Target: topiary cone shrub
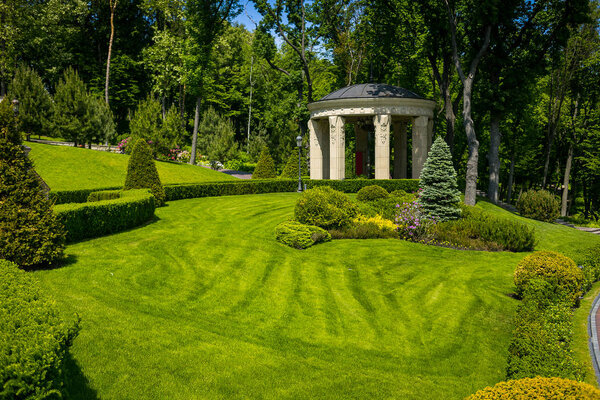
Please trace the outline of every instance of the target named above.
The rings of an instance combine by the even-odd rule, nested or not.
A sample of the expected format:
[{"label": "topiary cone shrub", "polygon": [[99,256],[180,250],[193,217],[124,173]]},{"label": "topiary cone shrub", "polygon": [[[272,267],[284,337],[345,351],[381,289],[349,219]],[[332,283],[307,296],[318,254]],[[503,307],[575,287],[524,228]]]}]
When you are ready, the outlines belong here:
[{"label": "topiary cone shrub", "polygon": [[[298,179],[298,148],[295,152],[294,150],[288,159],[288,160],[279,178],[292,179]],[[308,169],[306,159],[305,157],[301,157],[302,176],[308,176]]]},{"label": "topiary cone shrub", "polygon": [[547,191],[543,190],[529,190],[529,191],[522,193],[517,202],[516,206],[520,214],[525,217],[547,222],[554,222],[560,215],[560,201],[558,197]]},{"label": "topiary cone shrub", "polygon": [[534,378],[525,378],[517,380],[511,380],[498,383],[494,386],[485,388],[466,398],[465,400],[595,400],[600,399],[600,390],[586,383],[561,378],[553,377],[548,378],[542,377],[536,377]]},{"label": "topiary cone shrub", "polygon": [[422,210],[425,214],[439,222],[461,218],[461,209],[459,208],[460,194],[457,184],[456,176],[449,147],[442,138],[438,137],[433,144],[423,167],[420,177],[420,189],[422,190],[419,198],[419,202]]},{"label": "topiary cone shrub", "polygon": [[265,179],[276,178],[275,164],[273,159],[270,154],[268,149],[265,145],[262,150],[252,176],[252,179]]},{"label": "topiary cone shrub", "polygon": [[157,206],[162,206],[165,202],[165,192],[160,180],[150,146],[144,139],[138,139],[133,148],[128,164],[127,174],[124,186],[124,190],[148,188],[155,197]]},{"label": "topiary cone shrub", "polygon": [[559,253],[551,251],[538,251],[527,256],[520,261],[514,273],[514,282],[517,288],[517,294],[522,295],[529,285],[530,281],[540,279],[550,284],[551,289],[557,297],[565,296],[571,300],[576,304],[582,293],[582,286],[584,282],[584,277],[583,273],[577,266],[573,260]]}]

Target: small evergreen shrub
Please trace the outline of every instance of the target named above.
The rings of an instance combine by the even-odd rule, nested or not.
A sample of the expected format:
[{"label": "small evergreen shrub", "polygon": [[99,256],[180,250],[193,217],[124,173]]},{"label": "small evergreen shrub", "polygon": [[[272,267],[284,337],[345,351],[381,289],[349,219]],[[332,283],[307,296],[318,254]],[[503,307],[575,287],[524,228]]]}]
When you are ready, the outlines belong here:
[{"label": "small evergreen shrub", "polygon": [[298,249],[305,249],[317,243],[329,241],[331,240],[331,235],[323,229],[316,226],[305,225],[295,221],[286,221],[278,225],[275,230],[276,240],[288,246]]},{"label": "small evergreen shrub", "polygon": [[586,251],[584,255],[582,264],[584,268],[584,271],[589,271],[590,276],[593,282],[600,280],[600,244],[590,248]]},{"label": "small evergreen shrub", "polygon": [[122,192],[119,190],[107,190],[103,191],[95,191],[90,193],[87,199],[87,202],[95,202],[105,200],[111,200],[116,199],[121,197]]},{"label": "small evergreen shrub", "polygon": [[507,381],[498,383],[494,386],[485,388],[466,398],[465,400],[594,400],[600,398],[600,390],[586,383],[554,377],[547,378],[541,377],[534,377]]},{"label": "small evergreen shrub", "polygon": [[582,271],[577,266],[573,260],[556,252],[548,251],[538,251],[527,256],[520,261],[514,273],[514,281],[517,288],[517,293],[521,296],[532,279],[543,279],[551,285],[554,292],[563,294],[569,298],[574,303],[578,303],[578,300],[582,293],[582,286],[584,281],[584,277]]},{"label": "small evergreen shrub", "polygon": [[67,322],[61,317],[55,302],[44,297],[38,283],[29,273],[19,270],[17,265],[5,260],[0,260],[0,399],[47,399],[62,398],[61,391],[64,379],[64,364],[68,348],[78,332],[78,321]]},{"label": "small evergreen shrub", "polygon": [[134,146],[128,164],[127,174],[123,190],[149,188],[156,199],[156,205],[160,206],[164,205],[165,199],[165,193],[158,174],[154,160],[152,157],[152,152],[149,146],[144,139],[139,139]]},{"label": "small evergreen shrub", "polygon": [[399,189],[395,190],[394,190],[389,193],[390,197],[404,197],[408,195],[409,195],[406,191]]},{"label": "small evergreen shrub", "polygon": [[[41,187],[39,179],[33,170],[33,166],[24,151],[17,136],[8,134],[0,136],[0,257],[16,263],[25,268],[48,266],[63,256],[65,232],[52,211],[52,204],[46,197]],[[0,126],[3,132],[7,132],[15,126]],[[17,138],[17,143],[8,140],[4,137]],[[6,101],[1,101],[0,108],[5,108]]]},{"label": "small evergreen shrub", "polygon": [[553,222],[560,216],[560,201],[558,197],[545,190],[529,190],[529,191],[522,193],[517,202],[516,206],[520,214],[525,217],[547,222]]},{"label": "small evergreen shrub", "polygon": [[365,202],[371,201],[379,199],[383,199],[389,197],[389,193],[385,189],[380,186],[376,185],[372,185],[361,188],[357,193],[357,200]]},{"label": "small evergreen shrub", "polygon": [[358,215],[358,208],[345,194],[327,187],[319,187],[305,191],[297,202],[295,208],[295,217],[297,221],[305,224],[318,226],[326,229],[339,228],[349,225],[353,219]]},{"label": "small evergreen shrub", "polygon": [[452,162],[452,158],[449,147],[441,137],[438,137],[433,144],[423,167],[420,177],[420,187],[422,190],[419,197],[419,202],[424,213],[438,222],[441,222],[460,218],[461,210],[459,207],[460,195],[457,184],[456,175]]},{"label": "small evergreen shrub", "polygon": [[[298,150],[296,149],[290,156],[279,178],[292,179],[298,179]],[[301,157],[302,176],[308,176],[308,169],[307,164],[306,157]]]},{"label": "small evergreen shrub", "polygon": [[276,177],[275,163],[269,152],[268,148],[265,146],[262,150],[252,176],[252,179],[268,179]]}]

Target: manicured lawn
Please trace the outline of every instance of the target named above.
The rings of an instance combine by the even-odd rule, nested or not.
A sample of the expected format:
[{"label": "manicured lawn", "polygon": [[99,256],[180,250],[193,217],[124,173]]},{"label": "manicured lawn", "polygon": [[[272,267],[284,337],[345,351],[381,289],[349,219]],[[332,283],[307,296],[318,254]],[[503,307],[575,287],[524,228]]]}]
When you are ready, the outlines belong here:
[{"label": "manicured lawn", "polygon": [[[59,269],[34,272],[65,313],[79,313],[83,327],[73,346],[69,388],[73,398],[130,399],[262,398],[381,398],[458,399],[504,378],[512,315],[518,302],[510,297],[514,267],[524,254],[459,251],[392,240],[338,240],[298,252],[277,243],[273,237],[273,226],[292,215],[297,193],[195,199],[172,202],[157,211],[157,220],[149,225],[123,233],[70,245],[67,250],[71,263]],[[568,249],[573,243],[583,248],[600,238],[560,226],[540,224],[540,248]],[[566,245],[560,245],[562,236],[568,237]]]},{"label": "manicured lawn", "polygon": [[[32,148],[30,155],[34,162],[36,170],[53,190],[65,190],[116,187],[124,183],[129,156],[107,152],[64,146],[55,146],[29,142],[26,144]],[[176,163],[157,162],[157,168],[163,184],[182,183],[191,183],[205,181],[216,181],[237,179],[225,174],[202,167]]]}]

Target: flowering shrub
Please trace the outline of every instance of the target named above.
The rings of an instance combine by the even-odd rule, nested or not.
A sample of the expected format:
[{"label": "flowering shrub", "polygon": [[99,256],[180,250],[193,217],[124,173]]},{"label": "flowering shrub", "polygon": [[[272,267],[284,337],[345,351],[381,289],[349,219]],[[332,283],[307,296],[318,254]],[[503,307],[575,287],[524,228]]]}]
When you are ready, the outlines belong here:
[{"label": "flowering shrub", "polygon": [[191,154],[189,151],[185,150],[183,150],[178,153],[176,157],[178,162],[187,163],[189,162],[191,158]]},{"label": "flowering shrub", "polygon": [[117,146],[118,151],[121,153],[125,153],[127,146],[131,139],[131,137],[127,137],[127,138],[121,140]]},{"label": "flowering shrub", "polygon": [[432,218],[428,218],[424,213],[418,200],[416,200],[409,203],[397,204],[395,221],[400,237],[407,240],[418,241],[426,236],[429,227],[430,227],[437,222]]},{"label": "flowering shrub", "polygon": [[353,224],[358,225],[374,225],[375,227],[383,232],[392,232],[396,230],[396,225],[391,221],[386,219],[379,215],[375,215],[374,217],[369,217],[360,215],[356,218],[352,220]]}]

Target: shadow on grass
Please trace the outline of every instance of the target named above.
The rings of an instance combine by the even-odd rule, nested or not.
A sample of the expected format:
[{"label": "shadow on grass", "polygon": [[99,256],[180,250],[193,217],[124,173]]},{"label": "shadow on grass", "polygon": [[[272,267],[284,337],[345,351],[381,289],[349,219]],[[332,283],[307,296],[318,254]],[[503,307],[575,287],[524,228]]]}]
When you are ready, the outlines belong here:
[{"label": "shadow on grass", "polygon": [[97,392],[90,386],[90,382],[84,374],[79,365],[70,352],[67,352],[64,367],[64,373],[65,377],[63,390],[64,394],[64,399],[69,400],[98,400],[99,398]]}]

